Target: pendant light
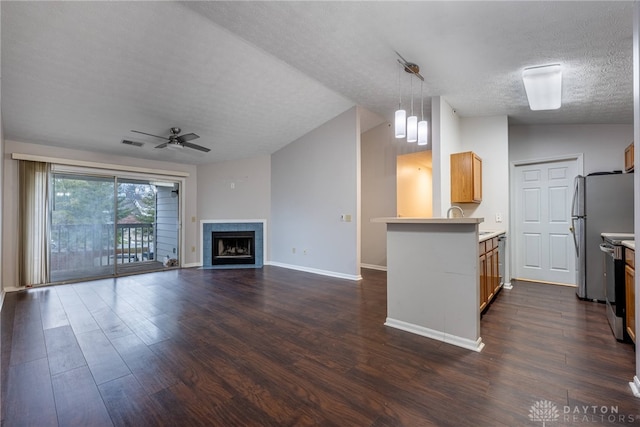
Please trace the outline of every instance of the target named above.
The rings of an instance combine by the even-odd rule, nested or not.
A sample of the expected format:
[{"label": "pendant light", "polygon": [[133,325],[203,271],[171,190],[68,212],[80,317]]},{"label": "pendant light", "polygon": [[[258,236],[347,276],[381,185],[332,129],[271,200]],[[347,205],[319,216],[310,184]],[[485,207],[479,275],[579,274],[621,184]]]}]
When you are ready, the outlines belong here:
[{"label": "pendant light", "polygon": [[401,95],[400,72],[399,68],[398,78],[398,82],[399,104],[398,109],[395,113],[395,138],[400,139],[405,138],[406,134],[406,111],[402,107]]},{"label": "pendant light", "polygon": [[418,122],[417,118],[414,114],[413,107],[413,74],[411,77],[411,116],[408,117],[407,122],[407,142],[412,143],[416,142],[418,138],[417,139],[418,129],[417,122]]},{"label": "pendant light", "polygon": [[[401,96],[398,109],[395,113],[395,136],[397,139],[407,137],[407,142],[412,143],[418,142],[421,145],[426,145],[428,140],[428,125],[424,118],[424,102],[422,94],[422,83],[424,79],[420,72],[420,68],[417,64],[407,61],[396,51],[397,56],[399,57],[398,62],[406,72],[411,75],[411,114],[407,119],[406,112],[402,107]],[[413,106],[413,77],[415,76],[421,80],[422,114],[422,120],[418,124],[418,117],[414,115]],[[399,93],[401,93],[400,86],[400,72],[398,82]]]},{"label": "pendant light", "polygon": [[428,145],[428,122],[424,118],[424,103],[423,88],[423,84],[421,81],[421,121],[418,122],[417,127],[417,145]]}]

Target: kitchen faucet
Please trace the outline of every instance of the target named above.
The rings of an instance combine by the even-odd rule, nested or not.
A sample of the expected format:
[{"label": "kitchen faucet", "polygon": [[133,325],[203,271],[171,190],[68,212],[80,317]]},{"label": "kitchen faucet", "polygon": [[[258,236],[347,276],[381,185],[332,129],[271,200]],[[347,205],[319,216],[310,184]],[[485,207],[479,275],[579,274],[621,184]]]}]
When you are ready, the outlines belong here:
[{"label": "kitchen faucet", "polygon": [[447,214],[447,218],[450,218],[450,214],[453,209],[456,209],[460,211],[461,217],[464,217],[464,211],[458,206],[452,206],[448,209]]}]

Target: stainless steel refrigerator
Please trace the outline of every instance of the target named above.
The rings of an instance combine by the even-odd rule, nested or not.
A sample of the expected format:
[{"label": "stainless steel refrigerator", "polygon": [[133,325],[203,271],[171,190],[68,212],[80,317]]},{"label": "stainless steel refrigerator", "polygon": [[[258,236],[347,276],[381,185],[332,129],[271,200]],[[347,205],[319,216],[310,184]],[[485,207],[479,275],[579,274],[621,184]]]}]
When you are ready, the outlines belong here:
[{"label": "stainless steel refrigerator", "polygon": [[576,255],[576,272],[577,296],[584,299],[601,301],[605,302],[604,281],[604,262],[602,253],[600,249],[601,233],[634,233],[634,190],[632,173],[597,173],[584,176],[576,176],[574,184],[574,190],[571,213],[572,219],[572,225],[571,229],[574,239]]}]

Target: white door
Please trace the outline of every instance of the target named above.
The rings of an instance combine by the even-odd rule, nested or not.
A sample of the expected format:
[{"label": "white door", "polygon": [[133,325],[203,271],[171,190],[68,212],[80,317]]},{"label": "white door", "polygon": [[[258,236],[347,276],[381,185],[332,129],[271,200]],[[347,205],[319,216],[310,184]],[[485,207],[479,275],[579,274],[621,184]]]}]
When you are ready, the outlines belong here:
[{"label": "white door", "polygon": [[574,178],[577,174],[577,160],[530,164],[515,167],[515,237],[514,242],[516,263],[515,268],[515,277],[528,280],[575,285],[575,256],[570,228],[571,222],[571,205]]}]

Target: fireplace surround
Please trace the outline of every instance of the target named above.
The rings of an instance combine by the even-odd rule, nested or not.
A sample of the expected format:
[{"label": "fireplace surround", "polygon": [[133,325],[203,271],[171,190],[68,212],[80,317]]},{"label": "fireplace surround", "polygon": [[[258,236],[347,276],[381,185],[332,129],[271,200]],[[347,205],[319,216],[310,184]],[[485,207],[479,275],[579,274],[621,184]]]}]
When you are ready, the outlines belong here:
[{"label": "fireplace surround", "polygon": [[[203,269],[257,268],[261,268],[264,264],[266,249],[266,220],[259,219],[255,220],[201,220],[201,264]],[[227,239],[226,244],[223,240],[222,255],[215,252],[220,252],[220,242],[214,235]],[[252,237],[252,243],[247,241]]]}]

